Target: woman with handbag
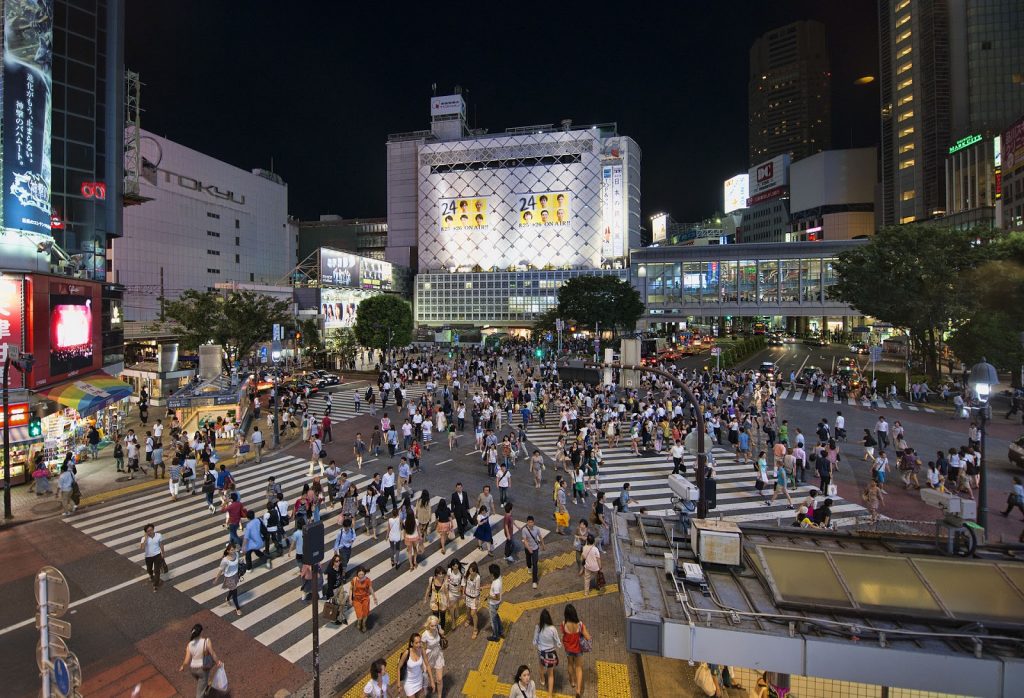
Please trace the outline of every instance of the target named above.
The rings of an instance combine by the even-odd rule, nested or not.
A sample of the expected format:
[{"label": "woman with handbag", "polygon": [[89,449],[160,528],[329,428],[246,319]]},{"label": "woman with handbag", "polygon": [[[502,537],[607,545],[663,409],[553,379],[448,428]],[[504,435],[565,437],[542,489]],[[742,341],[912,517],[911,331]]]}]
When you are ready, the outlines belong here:
[{"label": "woman with handbag", "polygon": [[428,671],[420,634],[414,633],[409,639],[406,650],[402,654],[399,661],[400,680],[404,694],[407,698],[424,698],[426,690],[425,676],[433,689],[433,674]]},{"label": "woman with handbag", "polygon": [[235,545],[229,542],[224,549],[223,555],[213,582],[214,584],[223,577],[222,586],[227,592],[225,603],[234,604],[236,615],[242,615],[238,599],[238,593],[237,588],[241,578],[240,566],[241,558]]},{"label": "woman with handbag", "polygon": [[211,670],[222,666],[222,662],[218,659],[209,639],[203,636],[203,628],[202,624],[195,624],[192,629],[189,640],[186,645],[184,658],[179,668],[179,672],[183,671],[187,665],[196,681],[196,698],[204,698],[207,692]]},{"label": "woman with handbag", "polygon": [[564,611],[564,620],[561,626],[562,642],[567,658],[567,669],[570,683],[575,693],[576,698],[581,698],[583,691],[583,675],[582,654],[591,651],[591,637],[585,626],[580,620],[576,608],[571,604],[566,604]]},{"label": "woman with handbag", "polygon": [[449,644],[441,625],[436,616],[430,616],[421,635],[421,645],[424,649],[426,663],[425,668],[428,674],[432,674],[433,682],[432,694],[443,695],[444,668],[445,664],[444,651]]},{"label": "woman with handbag", "polygon": [[[584,564],[578,573],[584,578],[584,596],[588,596],[590,590],[591,578],[600,575],[601,559],[601,553],[596,544],[594,534],[588,534],[586,544],[581,552],[581,556]],[[598,588],[601,586],[599,582],[594,588]]]},{"label": "woman with handbag", "polygon": [[428,584],[424,597],[424,601],[428,606],[433,616],[437,618],[443,630],[445,621],[445,617],[448,606],[448,596],[446,586],[446,573],[443,567],[436,567]]},{"label": "woman with handbag", "polygon": [[557,648],[562,646],[560,635],[558,631],[554,626],[550,613],[547,609],[542,609],[532,642],[537,649],[543,671],[544,681],[550,697],[554,697],[554,687],[555,669],[559,663]]},{"label": "woman with handbag", "polygon": [[575,530],[574,535],[573,547],[576,553],[576,562],[578,570],[582,570],[583,560],[582,553],[583,549],[586,544],[589,533],[589,525],[585,519],[580,519]]},{"label": "woman with handbag", "polygon": [[375,604],[379,604],[373,588],[372,581],[369,577],[367,567],[360,566],[356,571],[354,576],[350,583],[350,598],[357,620],[357,627],[364,633],[367,629],[367,623],[370,607],[371,597]]}]

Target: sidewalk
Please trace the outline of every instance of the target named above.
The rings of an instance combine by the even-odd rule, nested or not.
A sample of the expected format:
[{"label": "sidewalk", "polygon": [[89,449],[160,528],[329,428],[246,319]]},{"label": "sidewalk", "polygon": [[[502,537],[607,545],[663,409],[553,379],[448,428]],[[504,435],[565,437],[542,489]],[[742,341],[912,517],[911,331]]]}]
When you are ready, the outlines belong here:
[{"label": "sidewalk", "polygon": [[[593,639],[593,652],[583,655],[584,695],[615,698],[640,694],[642,686],[637,658],[625,650],[625,629],[622,604],[614,578],[612,562],[607,556],[603,565],[609,583],[600,591],[583,597],[582,578],[577,573],[574,553],[569,547],[569,538],[550,534],[544,539],[549,547],[541,556],[541,578],[538,590],[532,589],[530,572],[523,563],[521,553],[516,564],[510,567],[498,558],[504,574],[505,600],[500,608],[506,638],[500,642],[487,642],[487,613],[485,603],[480,614],[484,628],[475,641],[462,613],[459,619],[460,627],[447,635],[450,643],[445,653],[445,683],[443,696],[469,696],[473,698],[508,697],[516,668],[527,664],[537,685],[538,696],[547,696],[537,652],[532,643],[535,626],[541,610],[547,607],[557,627],[561,622],[565,605],[572,602]],[[570,698],[575,695],[569,684],[565,651],[559,649],[560,664],[555,672],[555,697]],[[337,698],[359,698],[369,677],[364,671],[357,679],[349,678],[331,695]],[[384,654],[393,683],[399,676],[398,661],[405,646],[404,642]],[[426,613],[408,623],[408,634],[422,628]],[[483,577],[490,582],[485,570]]]},{"label": "sidewalk", "polygon": [[[108,443],[100,452],[99,457],[78,464],[78,480],[82,493],[79,512],[92,505],[136,492],[167,486],[167,478],[154,478],[152,470],[147,467],[148,473],[137,473],[132,480],[126,472],[117,472],[113,456],[113,445]],[[37,496],[30,485],[16,485],[11,491],[13,519],[6,522],[0,517],[0,527],[20,524],[59,515],[61,507],[56,495],[56,478],[51,478],[49,495]],[[218,442],[217,455],[231,467],[234,463],[234,448],[232,440]],[[263,458],[292,447],[301,434],[297,433],[287,440],[282,439],[279,449],[268,448],[264,450]],[[134,429],[142,442],[147,429],[139,422],[136,414],[126,422],[125,429]],[[164,414],[151,414],[148,429],[158,419],[164,419]],[[250,452],[245,465],[254,464],[254,458]],[[165,449],[165,465],[170,458]]]}]

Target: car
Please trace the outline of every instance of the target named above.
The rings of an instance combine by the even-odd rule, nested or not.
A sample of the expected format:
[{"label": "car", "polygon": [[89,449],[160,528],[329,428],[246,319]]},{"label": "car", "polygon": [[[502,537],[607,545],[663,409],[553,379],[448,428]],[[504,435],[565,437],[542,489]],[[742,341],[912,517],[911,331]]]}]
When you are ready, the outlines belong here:
[{"label": "car", "polygon": [[1009,447],[1008,458],[1011,463],[1019,467],[1024,467],[1024,436],[1022,436],[1010,443]]},{"label": "car", "polygon": [[856,354],[861,355],[869,353],[869,349],[866,343],[860,342],[856,342],[850,345],[850,352]]},{"label": "car", "polygon": [[796,336],[792,334],[783,334],[783,339],[786,344],[795,344],[797,340]]},{"label": "car", "polygon": [[828,341],[819,335],[813,335],[806,337],[803,341],[804,344],[810,346],[817,346],[822,347],[828,345]]},{"label": "car", "polygon": [[767,342],[768,346],[785,346],[786,342],[784,337],[776,336],[770,336]]},{"label": "car", "polygon": [[310,394],[316,394],[319,390],[319,386],[315,383],[309,380],[303,379],[296,379],[284,384],[289,388],[298,392],[305,392],[305,390],[308,386]]},{"label": "car", "polygon": [[759,376],[764,376],[768,378],[773,378],[777,370],[777,368],[774,362],[766,361],[761,363],[756,373]]},{"label": "car", "polygon": [[838,364],[838,369],[841,370],[845,368],[856,368],[857,366],[856,361],[852,358],[848,357],[844,357],[839,359]]},{"label": "car", "polygon": [[810,365],[805,367],[797,374],[795,382],[797,386],[803,386],[810,385],[811,381],[815,375],[822,373],[820,367]]},{"label": "car", "polygon": [[336,375],[323,370],[316,370],[311,372],[309,377],[312,379],[322,387],[332,386],[340,384],[340,378]]}]

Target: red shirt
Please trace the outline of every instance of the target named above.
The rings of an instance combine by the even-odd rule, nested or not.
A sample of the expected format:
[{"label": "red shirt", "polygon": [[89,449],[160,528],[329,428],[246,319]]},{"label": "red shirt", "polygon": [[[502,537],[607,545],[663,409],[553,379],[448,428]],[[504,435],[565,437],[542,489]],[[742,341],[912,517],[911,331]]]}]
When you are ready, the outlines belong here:
[{"label": "red shirt", "polygon": [[240,501],[233,501],[227,505],[226,510],[228,514],[228,520],[229,524],[238,524],[246,511],[243,505]]},{"label": "red shirt", "polygon": [[327,415],[325,415],[322,420],[322,424],[325,431],[330,427],[331,423],[330,417]]}]

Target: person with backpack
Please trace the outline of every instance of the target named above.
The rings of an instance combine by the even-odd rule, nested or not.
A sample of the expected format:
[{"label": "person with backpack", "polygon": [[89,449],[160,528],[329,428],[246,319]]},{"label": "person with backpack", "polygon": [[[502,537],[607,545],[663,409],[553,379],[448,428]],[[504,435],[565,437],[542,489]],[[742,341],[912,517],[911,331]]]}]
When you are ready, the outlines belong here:
[{"label": "person with backpack", "polygon": [[267,546],[266,540],[268,533],[262,519],[257,519],[255,511],[249,511],[245,513],[248,520],[244,530],[243,544],[247,570],[252,571],[254,568],[252,562],[252,554],[255,553],[261,560],[265,560],[268,569],[273,568],[269,555],[265,554],[263,549]]},{"label": "person with backpack", "polygon": [[630,490],[631,486],[629,482],[624,482],[620,493],[614,503],[615,511],[619,513],[629,513],[630,498]]}]

